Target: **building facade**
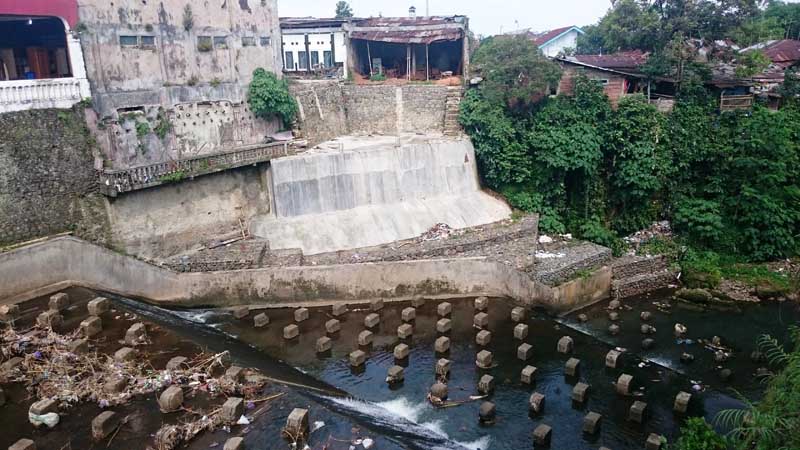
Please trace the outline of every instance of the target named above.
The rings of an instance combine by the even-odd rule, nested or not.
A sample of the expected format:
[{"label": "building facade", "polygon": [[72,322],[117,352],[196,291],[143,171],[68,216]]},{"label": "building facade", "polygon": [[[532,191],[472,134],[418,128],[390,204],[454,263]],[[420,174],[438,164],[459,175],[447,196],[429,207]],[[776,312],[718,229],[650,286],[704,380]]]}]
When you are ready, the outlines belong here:
[{"label": "building facade", "polygon": [[540,49],[545,56],[552,58],[556,57],[571,49],[574,51],[577,47],[578,36],[584,34],[583,30],[576,26],[569,26],[556,29],[533,35],[532,38],[534,42]]},{"label": "building facade", "polygon": [[349,19],[282,18],[281,21],[283,69],[286,74],[293,75],[319,75],[329,78],[346,78],[348,62],[347,39],[343,26]]}]

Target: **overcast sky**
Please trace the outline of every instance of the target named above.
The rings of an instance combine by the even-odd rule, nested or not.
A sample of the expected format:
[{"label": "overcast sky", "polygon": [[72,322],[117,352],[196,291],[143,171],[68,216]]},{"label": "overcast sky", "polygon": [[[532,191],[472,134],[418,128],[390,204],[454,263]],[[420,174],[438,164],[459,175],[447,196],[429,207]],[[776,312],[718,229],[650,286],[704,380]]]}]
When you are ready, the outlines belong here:
[{"label": "overcast sky", "polygon": [[[490,35],[519,29],[530,28],[537,32],[572,25],[580,26],[595,23],[611,5],[609,0],[449,0],[429,0],[430,15],[467,15],[470,19],[470,28],[477,34]],[[407,16],[409,6],[415,6],[419,15],[424,15],[425,7],[425,0],[350,0],[355,16],[361,17],[378,16]],[[278,0],[280,17],[295,16],[333,17],[337,0]]]}]

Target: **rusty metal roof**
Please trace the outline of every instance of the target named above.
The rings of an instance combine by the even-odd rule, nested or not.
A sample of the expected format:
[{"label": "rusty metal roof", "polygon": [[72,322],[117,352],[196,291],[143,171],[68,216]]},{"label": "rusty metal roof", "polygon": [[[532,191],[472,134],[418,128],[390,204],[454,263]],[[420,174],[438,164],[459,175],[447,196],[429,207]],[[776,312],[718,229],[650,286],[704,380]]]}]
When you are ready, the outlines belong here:
[{"label": "rusty metal roof", "polygon": [[784,39],[772,43],[763,48],[764,53],[769,57],[771,61],[776,63],[783,62],[792,62],[800,60],[800,40],[794,40]]},{"label": "rusty metal roof", "polygon": [[350,38],[364,40],[397,43],[429,44],[434,42],[459,40],[465,36],[466,18],[462,16],[436,17],[370,18],[351,21]]},{"label": "rusty metal roof", "polygon": [[382,31],[352,31],[350,37],[356,39],[394,43],[402,43],[429,44],[440,41],[455,41],[461,39],[464,34],[462,30],[456,29],[443,29],[439,30],[417,30],[395,31],[386,30]]},{"label": "rusty metal roof", "polygon": [[640,50],[635,50],[631,51],[603,55],[576,55],[572,58],[579,62],[590,65],[604,68],[622,70],[629,70],[636,69],[643,65],[648,60],[648,54],[644,53]]}]

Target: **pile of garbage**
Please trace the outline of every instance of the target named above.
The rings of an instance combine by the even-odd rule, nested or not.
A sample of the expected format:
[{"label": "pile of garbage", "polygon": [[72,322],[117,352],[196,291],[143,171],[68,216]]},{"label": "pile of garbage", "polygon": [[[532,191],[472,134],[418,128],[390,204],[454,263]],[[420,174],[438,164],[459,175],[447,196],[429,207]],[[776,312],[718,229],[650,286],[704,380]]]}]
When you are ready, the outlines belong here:
[{"label": "pile of garbage", "polygon": [[457,235],[456,231],[451,228],[448,224],[444,223],[437,223],[427,231],[420,236],[423,241],[429,241],[445,239],[449,238],[452,235]]},{"label": "pile of garbage", "polygon": [[641,245],[646,243],[656,238],[667,238],[673,235],[670,223],[669,221],[660,221],[654,223],[649,227],[624,238],[622,239],[632,247],[637,248]]}]

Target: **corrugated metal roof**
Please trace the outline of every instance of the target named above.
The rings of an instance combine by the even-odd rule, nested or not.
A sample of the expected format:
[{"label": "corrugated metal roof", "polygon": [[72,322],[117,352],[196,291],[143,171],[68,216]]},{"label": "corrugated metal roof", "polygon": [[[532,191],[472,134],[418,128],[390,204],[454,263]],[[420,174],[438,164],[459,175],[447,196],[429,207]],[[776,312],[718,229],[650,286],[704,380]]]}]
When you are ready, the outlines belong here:
[{"label": "corrugated metal roof", "polygon": [[605,55],[576,55],[573,57],[576,61],[591,65],[610,69],[627,70],[636,69],[645,64],[648,58],[648,54],[638,50],[623,52]]},{"label": "corrugated metal roof", "polygon": [[463,38],[465,34],[466,20],[465,16],[440,17],[423,17],[379,18],[361,19],[351,22],[349,37],[355,39],[395,43],[429,44],[440,41],[454,41]]},{"label": "corrugated metal roof", "polygon": [[349,34],[352,39],[356,39],[394,43],[402,43],[429,44],[440,41],[455,41],[463,38],[463,30],[457,29],[440,29],[438,30],[397,30],[361,31],[353,31]]}]

